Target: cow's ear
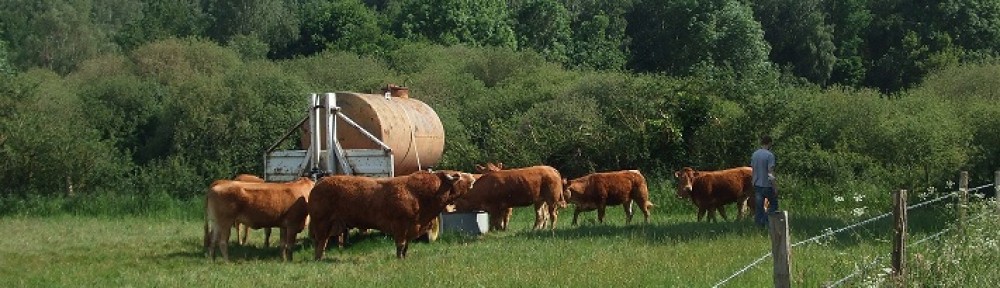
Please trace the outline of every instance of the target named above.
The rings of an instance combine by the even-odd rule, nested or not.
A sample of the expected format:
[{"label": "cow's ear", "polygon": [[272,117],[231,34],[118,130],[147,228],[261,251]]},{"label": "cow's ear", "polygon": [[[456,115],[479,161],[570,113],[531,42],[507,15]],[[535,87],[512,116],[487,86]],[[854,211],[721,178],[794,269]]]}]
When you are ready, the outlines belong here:
[{"label": "cow's ear", "polygon": [[477,164],[476,163],[475,168],[478,172],[482,172],[486,170],[486,167],[485,167],[481,165]]},{"label": "cow's ear", "polygon": [[497,168],[502,170],[504,165],[503,164],[502,162],[497,162],[496,166]]},{"label": "cow's ear", "polygon": [[674,174],[675,178],[680,178],[680,171],[676,171]]},{"label": "cow's ear", "polygon": [[446,179],[450,182],[454,183],[455,182],[461,178],[461,174],[460,173],[457,173],[453,174],[446,174],[444,175]]},{"label": "cow's ear", "polygon": [[568,184],[568,179],[566,178],[562,178],[562,182],[564,186]]}]

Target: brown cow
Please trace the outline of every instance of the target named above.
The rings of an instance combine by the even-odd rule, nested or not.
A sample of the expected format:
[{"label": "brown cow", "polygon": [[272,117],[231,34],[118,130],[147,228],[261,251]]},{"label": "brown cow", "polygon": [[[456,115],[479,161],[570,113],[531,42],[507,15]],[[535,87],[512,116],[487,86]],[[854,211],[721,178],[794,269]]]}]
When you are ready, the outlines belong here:
[{"label": "brown cow", "polygon": [[714,211],[718,211],[724,220],[728,220],[725,211],[725,205],[732,203],[737,203],[737,219],[742,218],[747,211],[748,199],[754,194],[751,182],[752,169],[748,167],[740,167],[717,171],[697,171],[687,166],[674,174],[677,179],[677,198],[690,198],[698,208],[698,222],[702,219],[707,211],[708,221],[715,222]]},{"label": "brown cow", "polygon": [[545,227],[548,218],[551,222],[551,229],[555,228],[558,208],[567,206],[563,195],[562,180],[558,171],[550,166],[534,166],[525,168],[494,171],[487,171],[477,181],[477,185],[465,196],[455,201],[455,209],[462,212],[479,211],[486,211],[490,216],[492,229],[505,230],[508,225],[512,208],[534,205],[536,214],[534,229],[541,229]]},{"label": "brown cow", "polygon": [[312,220],[309,226],[315,249],[315,259],[321,260],[332,232],[340,233],[348,228],[377,229],[393,237],[396,244],[396,256],[401,259],[406,257],[409,242],[426,232],[432,220],[440,214],[448,204],[458,197],[468,192],[475,180],[470,174],[452,171],[439,171],[435,172],[419,171],[409,175],[390,178],[376,178],[340,175],[325,177],[314,187],[309,199],[309,214]]},{"label": "brown cow", "polygon": [[[237,237],[239,245],[246,245],[250,229],[249,226],[238,222],[234,227],[237,231]],[[239,174],[233,179],[236,181],[249,182],[260,183],[264,183],[265,180],[257,176],[250,174]],[[265,236],[264,243],[264,247],[269,247],[269,240],[271,232],[271,227],[265,227],[264,230]]]},{"label": "brown cow", "polygon": [[638,170],[625,170],[612,172],[594,173],[568,181],[564,180],[564,188],[569,197],[569,202],[575,204],[573,225],[577,225],[578,216],[581,212],[598,210],[598,222],[603,223],[605,215],[605,205],[622,205],[626,214],[626,224],[629,224],[633,216],[632,203],[636,202],[644,214],[645,223],[649,223],[650,209],[653,205],[649,200],[649,194],[645,178]]},{"label": "brown cow", "polygon": [[306,202],[314,183],[311,179],[303,177],[295,181],[284,183],[257,183],[226,180],[217,180],[211,186],[206,195],[205,245],[210,256],[214,259],[216,246],[220,249],[224,258],[228,260],[228,244],[231,228],[234,223],[244,223],[254,229],[265,227],[279,227],[280,232],[279,239],[283,260],[290,260],[291,255],[290,251],[295,241],[296,235],[304,229],[307,213]]}]

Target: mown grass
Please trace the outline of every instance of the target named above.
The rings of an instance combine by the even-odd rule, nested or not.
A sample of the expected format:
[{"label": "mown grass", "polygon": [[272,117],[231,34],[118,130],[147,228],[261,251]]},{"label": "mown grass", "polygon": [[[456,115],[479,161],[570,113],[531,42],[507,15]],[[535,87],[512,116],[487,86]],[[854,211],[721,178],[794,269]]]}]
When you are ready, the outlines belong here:
[{"label": "mown grass", "polygon": [[[476,237],[447,233],[438,242],[412,244],[407,260],[395,260],[392,240],[379,233],[354,236],[352,244],[344,249],[331,248],[323,261],[313,261],[311,244],[302,233],[291,263],[281,263],[277,247],[262,248],[262,232],[254,231],[247,246],[231,245],[232,262],[207,260],[202,245],[202,222],[200,215],[189,217],[132,217],[116,218],[66,215],[43,217],[6,216],[0,219],[0,230],[7,235],[0,238],[0,287],[131,286],[202,287],[206,286],[261,287],[294,285],[308,287],[416,287],[437,286],[474,287],[699,287],[712,286],[770,251],[768,232],[745,221],[696,224],[692,208],[661,209],[667,207],[686,207],[664,199],[648,225],[626,225],[620,207],[611,208],[605,225],[595,223],[595,212],[581,214],[581,226],[570,226],[571,208],[560,213],[559,226],[553,231],[531,231],[532,213],[524,208],[516,211],[509,230]],[[855,267],[890,251],[891,221],[886,219],[792,249],[794,286],[816,287],[854,272]],[[789,210],[793,244],[877,213],[857,217],[843,217],[790,200],[782,206]],[[952,214],[941,209],[929,209],[911,213],[911,240],[936,232],[946,225]],[[771,258],[766,260],[725,284],[729,287],[763,287],[772,285]],[[936,259],[955,252],[923,253],[922,259]],[[959,269],[944,265],[924,264],[935,274],[944,269]],[[980,263],[967,263],[973,265],[990,265],[997,260],[995,254]],[[873,274],[858,278],[855,284],[877,277],[878,266]]]}]

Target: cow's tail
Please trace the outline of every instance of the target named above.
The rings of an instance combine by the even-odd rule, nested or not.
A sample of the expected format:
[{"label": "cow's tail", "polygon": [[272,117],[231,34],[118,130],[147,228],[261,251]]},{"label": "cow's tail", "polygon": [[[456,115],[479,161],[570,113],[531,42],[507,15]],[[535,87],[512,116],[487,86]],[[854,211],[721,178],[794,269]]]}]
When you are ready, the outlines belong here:
[{"label": "cow's tail", "polygon": [[206,197],[205,204],[205,211],[204,234],[204,241],[203,245],[207,252],[209,252],[210,246],[212,243],[212,235],[213,231],[210,226],[214,219],[214,214],[211,207],[210,202],[211,197]]},{"label": "cow's tail", "polygon": [[646,209],[642,209],[646,211],[655,206],[649,199],[649,195],[648,186],[644,177],[640,171],[636,170],[631,170],[631,172],[635,173],[637,176],[635,180],[636,182],[632,194],[632,199],[635,199],[643,201],[643,203],[637,203]]}]

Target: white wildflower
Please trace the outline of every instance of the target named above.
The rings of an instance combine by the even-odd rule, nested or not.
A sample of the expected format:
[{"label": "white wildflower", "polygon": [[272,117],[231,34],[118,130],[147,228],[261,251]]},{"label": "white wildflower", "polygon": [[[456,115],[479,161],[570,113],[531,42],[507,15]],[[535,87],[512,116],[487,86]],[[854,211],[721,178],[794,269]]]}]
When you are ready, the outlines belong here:
[{"label": "white wildflower", "polygon": [[834,200],[836,201],[834,202],[842,202],[844,201],[844,197],[837,195],[839,196],[835,196]]},{"label": "white wildflower", "polygon": [[865,196],[866,195],[860,194],[856,194],[854,197],[854,201],[857,202],[862,202]]},{"label": "white wildflower", "polygon": [[954,186],[955,182],[954,182],[950,180],[949,179],[946,183],[947,187],[951,188],[952,187]]},{"label": "white wildflower", "polygon": [[865,211],[867,207],[861,207],[857,208],[854,208],[853,211],[854,216],[861,216],[865,214]]}]

